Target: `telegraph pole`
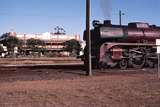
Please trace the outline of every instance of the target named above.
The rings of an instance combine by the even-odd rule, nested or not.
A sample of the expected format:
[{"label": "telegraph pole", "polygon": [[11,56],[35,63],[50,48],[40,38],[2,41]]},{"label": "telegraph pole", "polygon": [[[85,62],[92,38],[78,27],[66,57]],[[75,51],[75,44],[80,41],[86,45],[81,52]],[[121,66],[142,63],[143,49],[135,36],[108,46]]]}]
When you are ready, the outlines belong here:
[{"label": "telegraph pole", "polygon": [[122,23],[122,15],[124,15],[126,14],[122,13],[121,9],[119,12],[119,23],[121,27]]},{"label": "telegraph pole", "polygon": [[87,76],[92,76],[92,69],[91,54],[91,42],[90,27],[90,0],[86,0],[86,37],[87,35],[86,39],[87,37],[86,41],[87,51],[88,59],[85,60],[89,60],[86,62],[88,62],[87,67],[88,67],[86,73]]}]

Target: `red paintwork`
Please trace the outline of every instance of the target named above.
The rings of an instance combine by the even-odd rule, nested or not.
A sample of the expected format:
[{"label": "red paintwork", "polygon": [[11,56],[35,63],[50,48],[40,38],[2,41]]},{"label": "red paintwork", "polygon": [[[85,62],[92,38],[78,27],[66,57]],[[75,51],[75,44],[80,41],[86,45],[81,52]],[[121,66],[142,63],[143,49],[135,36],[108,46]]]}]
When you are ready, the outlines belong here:
[{"label": "red paintwork", "polygon": [[[122,59],[123,55],[122,56],[123,49],[119,48],[120,47],[115,47],[115,48],[111,50],[112,54],[112,59],[114,60],[118,60]],[[100,50],[100,62],[103,61],[103,57],[104,57],[106,52],[109,52],[109,48],[110,50],[113,46],[117,45],[113,43],[114,44],[110,44],[106,45],[106,44],[101,45]]]},{"label": "red paintwork", "polygon": [[128,42],[135,42],[142,41],[140,42],[145,41],[146,41],[154,43],[156,39],[160,39],[160,29],[157,29],[149,28],[147,29],[128,29]]},{"label": "red paintwork", "polygon": [[121,60],[123,58],[123,54],[121,53],[123,53],[123,49],[116,47],[118,48],[115,48],[111,50],[112,54],[112,59],[115,60]]}]

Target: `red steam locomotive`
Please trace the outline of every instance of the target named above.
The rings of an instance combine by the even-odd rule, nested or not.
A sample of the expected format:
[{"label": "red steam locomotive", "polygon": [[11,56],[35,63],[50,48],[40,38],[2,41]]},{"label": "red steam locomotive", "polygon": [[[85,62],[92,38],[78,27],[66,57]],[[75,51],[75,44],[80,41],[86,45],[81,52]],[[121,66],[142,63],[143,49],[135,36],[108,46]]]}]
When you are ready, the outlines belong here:
[{"label": "red steam locomotive", "polygon": [[[129,67],[140,68],[144,67],[145,66],[154,67],[157,63],[156,45],[155,44],[156,39],[160,39],[160,28],[155,25],[150,25],[147,23],[138,22],[130,23],[127,25],[113,25],[112,26],[111,21],[106,20],[103,24],[98,21],[93,21],[93,25],[94,27],[91,31],[91,44],[92,60],[92,64],[93,68],[97,68],[104,67],[102,68],[119,66],[121,69],[125,69]],[[88,57],[87,52],[87,48],[85,48],[84,51],[84,62],[86,66]],[[86,42],[86,31],[84,31],[84,39]]]}]

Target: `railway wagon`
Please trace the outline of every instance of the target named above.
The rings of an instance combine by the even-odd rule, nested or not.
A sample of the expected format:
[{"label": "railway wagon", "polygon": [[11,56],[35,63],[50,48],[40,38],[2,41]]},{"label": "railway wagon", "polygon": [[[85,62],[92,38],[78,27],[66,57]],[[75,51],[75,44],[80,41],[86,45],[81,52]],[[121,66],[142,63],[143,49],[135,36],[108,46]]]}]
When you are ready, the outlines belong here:
[{"label": "railway wagon", "polygon": [[[98,21],[93,21],[93,26],[94,28],[90,30],[91,34],[91,50],[92,56],[91,54],[92,60],[92,64],[93,68],[101,68],[101,67],[105,68],[110,67],[114,67],[118,66],[122,69],[126,69],[129,67],[137,68],[141,68],[145,66],[153,67],[156,65],[157,61],[156,46],[155,41],[156,43],[156,39],[160,39],[160,27],[159,27],[155,25],[149,25],[148,23],[138,22],[134,22],[130,23],[127,25],[113,25],[110,20],[107,20],[103,22],[105,23],[101,23]],[[88,51],[86,47],[84,50],[84,62],[87,67],[88,54],[87,56]],[[84,31],[83,39],[86,41],[86,31]]]}]

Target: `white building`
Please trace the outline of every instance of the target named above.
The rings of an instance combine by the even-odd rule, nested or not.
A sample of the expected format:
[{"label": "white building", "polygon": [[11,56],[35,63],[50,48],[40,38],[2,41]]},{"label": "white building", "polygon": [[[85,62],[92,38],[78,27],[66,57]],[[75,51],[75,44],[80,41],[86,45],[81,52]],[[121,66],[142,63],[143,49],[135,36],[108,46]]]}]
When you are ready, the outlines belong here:
[{"label": "white building", "polygon": [[12,34],[21,40],[26,41],[29,39],[33,38],[35,39],[39,39],[45,41],[46,46],[45,46],[47,50],[55,51],[59,51],[63,49],[63,42],[73,39],[78,40],[76,41],[80,41],[80,35],[73,35],[59,34],[55,34],[51,32],[44,32],[46,33],[38,34],[22,34],[10,33]]}]

